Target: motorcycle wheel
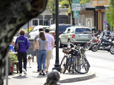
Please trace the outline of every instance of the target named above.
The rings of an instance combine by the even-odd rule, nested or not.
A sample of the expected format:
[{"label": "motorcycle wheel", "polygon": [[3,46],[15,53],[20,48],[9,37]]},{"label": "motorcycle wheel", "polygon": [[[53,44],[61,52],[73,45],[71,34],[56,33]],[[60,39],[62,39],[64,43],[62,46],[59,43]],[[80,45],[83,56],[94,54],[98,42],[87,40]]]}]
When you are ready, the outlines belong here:
[{"label": "motorcycle wheel", "polygon": [[98,50],[98,45],[93,45],[91,49],[94,53],[95,52]]},{"label": "motorcycle wheel", "polygon": [[113,44],[110,48],[110,52],[113,56],[114,54],[114,46]]}]

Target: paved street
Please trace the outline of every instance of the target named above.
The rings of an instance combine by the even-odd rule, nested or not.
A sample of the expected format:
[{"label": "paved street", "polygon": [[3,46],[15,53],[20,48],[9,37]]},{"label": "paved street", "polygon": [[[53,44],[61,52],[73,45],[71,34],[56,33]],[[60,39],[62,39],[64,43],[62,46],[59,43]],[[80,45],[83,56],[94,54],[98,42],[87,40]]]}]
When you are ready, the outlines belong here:
[{"label": "paved street", "polygon": [[[75,80],[71,82],[70,81],[66,83],[64,82],[63,81],[62,85],[69,85],[67,84],[74,85],[114,85],[114,80],[113,82],[114,77],[114,73],[113,75],[114,69],[114,55],[111,55],[109,52],[101,50],[100,51],[94,52],[90,51],[86,51],[87,58],[91,66],[89,73],[89,74],[84,75],[74,74],[76,75],[72,74],[65,73],[67,74],[61,74],[61,78],[60,79],[61,81],[66,80],[72,78],[70,79],[77,77],[78,80],[79,78],[80,77],[89,75],[91,72],[94,73],[95,73],[96,77],[88,80],[84,79],[86,80],[77,81]],[[18,74],[12,75],[9,76],[9,82],[8,80],[9,85],[31,85],[33,83],[34,85],[38,84],[36,85],[42,85],[44,84],[46,80],[46,75],[45,77],[41,76],[38,75],[38,72],[36,72],[37,68],[36,67],[37,63],[36,65],[36,58],[34,62],[32,62],[32,68],[29,68],[27,65],[28,69],[27,67],[28,71],[28,73],[26,77],[24,75],[21,77],[18,76]],[[49,69],[50,72],[54,66],[53,66],[55,63],[55,57],[52,58],[54,59],[51,59],[51,65]],[[59,49],[60,60],[60,62],[64,54],[62,53],[62,49]],[[53,51],[53,56],[57,56],[56,55],[55,52],[55,48]],[[14,81],[16,82],[13,82]]]}]

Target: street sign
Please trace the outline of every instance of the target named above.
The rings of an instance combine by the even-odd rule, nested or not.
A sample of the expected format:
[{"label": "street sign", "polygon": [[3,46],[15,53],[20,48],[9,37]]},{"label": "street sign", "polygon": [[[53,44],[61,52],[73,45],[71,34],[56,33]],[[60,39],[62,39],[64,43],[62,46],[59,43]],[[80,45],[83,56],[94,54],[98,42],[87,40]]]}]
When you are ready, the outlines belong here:
[{"label": "street sign", "polygon": [[81,7],[80,9],[80,4],[72,4],[72,11],[80,11]]},{"label": "street sign", "polygon": [[[81,10],[80,1],[81,0],[72,0],[72,8],[73,14],[73,18],[79,18],[79,11]],[[77,21],[76,20],[76,22],[77,22]]]},{"label": "street sign", "polygon": [[79,18],[79,11],[73,11],[73,18]]},{"label": "street sign", "polygon": [[72,0],[72,3],[80,3],[80,0]]}]

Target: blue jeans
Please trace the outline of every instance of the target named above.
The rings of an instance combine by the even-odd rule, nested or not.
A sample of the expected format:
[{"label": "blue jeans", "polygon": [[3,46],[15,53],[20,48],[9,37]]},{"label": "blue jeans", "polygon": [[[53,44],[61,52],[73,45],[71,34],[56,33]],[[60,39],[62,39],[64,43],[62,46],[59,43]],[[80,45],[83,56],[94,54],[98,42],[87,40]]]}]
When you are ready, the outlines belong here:
[{"label": "blue jeans", "polygon": [[[40,71],[47,69],[46,68],[46,63],[47,51],[45,50],[39,50],[39,63]],[[43,64],[43,68],[42,70],[42,66]]]},{"label": "blue jeans", "polygon": [[38,49],[36,50],[37,54],[37,67],[39,70],[39,50]]}]

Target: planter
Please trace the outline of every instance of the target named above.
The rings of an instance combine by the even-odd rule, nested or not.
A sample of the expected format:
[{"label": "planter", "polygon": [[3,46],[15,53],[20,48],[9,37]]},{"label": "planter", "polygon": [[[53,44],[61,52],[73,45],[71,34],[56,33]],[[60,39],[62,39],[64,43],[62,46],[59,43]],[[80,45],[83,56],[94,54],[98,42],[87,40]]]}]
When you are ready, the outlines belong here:
[{"label": "planter", "polygon": [[11,70],[10,73],[13,74],[14,70],[14,65],[12,65],[10,66]]}]

